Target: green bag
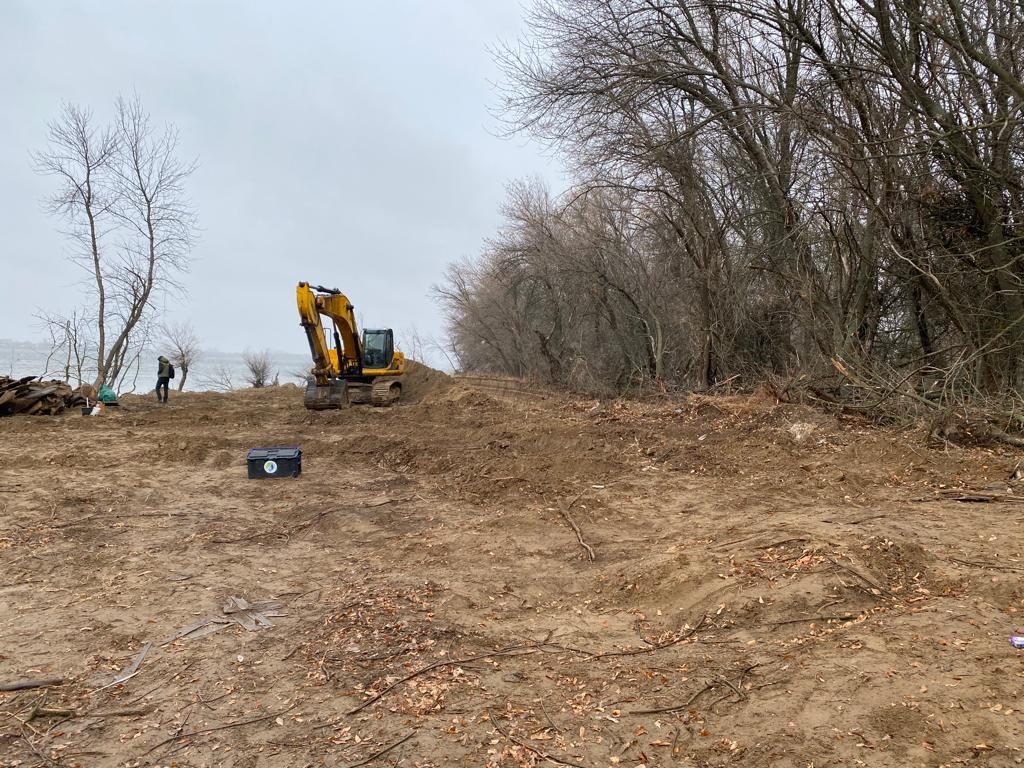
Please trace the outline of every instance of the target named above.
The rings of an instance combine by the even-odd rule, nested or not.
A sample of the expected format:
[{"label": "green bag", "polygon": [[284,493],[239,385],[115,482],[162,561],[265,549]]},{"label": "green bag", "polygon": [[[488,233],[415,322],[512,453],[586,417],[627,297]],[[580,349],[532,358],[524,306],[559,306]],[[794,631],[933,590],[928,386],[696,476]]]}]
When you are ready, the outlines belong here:
[{"label": "green bag", "polygon": [[117,396],[113,390],[105,384],[102,384],[98,392],[97,399],[101,402],[108,403],[117,402]]}]

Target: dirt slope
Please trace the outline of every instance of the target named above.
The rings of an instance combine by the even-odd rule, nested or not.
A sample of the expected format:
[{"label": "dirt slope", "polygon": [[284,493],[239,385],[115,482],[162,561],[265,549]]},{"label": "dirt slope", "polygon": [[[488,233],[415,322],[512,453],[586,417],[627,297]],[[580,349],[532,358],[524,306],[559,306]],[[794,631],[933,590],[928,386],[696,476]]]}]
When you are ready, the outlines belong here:
[{"label": "dirt slope", "polygon": [[[1024,534],[1017,502],[968,503],[954,500],[953,487],[1005,491],[1018,456],[943,446],[757,398],[714,398],[652,404],[600,403],[483,389],[423,372],[401,407],[306,413],[299,388],[173,396],[168,408],[138,397],[104,417],[8,418],[0,424],[0,680],[65,677],[64,686],[0,694],[0,765],[412,766],[627,765],[771,766],[1016,764],[1024,757],[1020,705],[1024,659],[1006,640],[1021,624]],[[253,633],[234,624],[206,637],[173,639],[177,632],[213,614],[232,596],[281,602],[285,615]],[[249,447],[297,443],[304,451],[304,473],[297,481],[248,481],[243,457]],[[147,642],[152,644],[133,678],[111,685]]]}]

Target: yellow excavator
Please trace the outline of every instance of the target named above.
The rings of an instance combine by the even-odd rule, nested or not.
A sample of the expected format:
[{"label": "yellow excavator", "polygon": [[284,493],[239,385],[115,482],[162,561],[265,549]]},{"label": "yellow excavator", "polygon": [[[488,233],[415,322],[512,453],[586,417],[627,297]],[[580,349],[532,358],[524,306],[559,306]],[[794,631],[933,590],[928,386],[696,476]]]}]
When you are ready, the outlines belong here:
[{"label": "yellow excavator", "polygon": [[[339,290],[302,282],[297,285],[297,303],[301,324],[306,332],[314,365],[310,372],[305,397],[305,408],[316,410],[339,409],[351,403],[369,403],[380,406],[390,405],[400,397],[405,364],[404,353],[395,350],[392,329],[363,330],[361,337],[358,330],[353,305]],[[333,326],[330,338],[320,316],[330,317]]]}]

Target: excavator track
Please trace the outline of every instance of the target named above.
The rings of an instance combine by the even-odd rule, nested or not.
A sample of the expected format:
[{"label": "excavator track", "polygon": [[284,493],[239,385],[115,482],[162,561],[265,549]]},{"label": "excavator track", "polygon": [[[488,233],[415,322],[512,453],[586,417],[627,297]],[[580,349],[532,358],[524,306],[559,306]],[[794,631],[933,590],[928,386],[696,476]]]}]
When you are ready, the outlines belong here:
[{"label": "excavator track", "polygon": [[352,404],[370,404],[374,406],[385,407],[390,406],[400,398],[401,390],[401,382],[400,377],[377,377],[371,381],[361,382],[348,381],[347,390],[348,401]]},{"label": "excavator track", "polygon": [[372,387],[370,401],[374,406],[390,406],[400,397],[401,389],[401,383],[397,378],[389,377],[387,378],[378,378],[373,382]]}]

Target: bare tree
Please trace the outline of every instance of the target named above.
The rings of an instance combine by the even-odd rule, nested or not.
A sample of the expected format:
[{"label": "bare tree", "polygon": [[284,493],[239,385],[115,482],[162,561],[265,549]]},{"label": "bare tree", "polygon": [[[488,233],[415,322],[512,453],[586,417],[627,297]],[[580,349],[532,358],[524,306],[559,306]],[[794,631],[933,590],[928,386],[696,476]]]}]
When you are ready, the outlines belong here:
[{"label": "bare tree", "polygon": [[44,326],[50,338],[50,349],[44,365],[45,370],[39,375],[46,376],[54,372],[59,372],[65,381],[74,382],[80,385],[84,382],[89,363],[91,342],[88,334],[89,325],[84,317],[76,310],[69,316],[56,315],[41,313],[38,317]]},{"label": "bare tree", "polygon": [[170,351],[169,358],[181,373],[178,382],[178,391],[183,390],[190,370],[194,364],[200,357],[202,352],[198,338],[190,324],[186,323],[181,323],[173,325],[164,325],[163,330],[164,343]]},{"label": "bare tree", "polygon": [[176,131],[171,125],[162,130],[155,129],[137,97],[117,100],[113,125],[99,126],[91,111],[67,104],[60,118],[49,124],[49,147],[35,156],[38,171],[58,178],[59,188],[50,200],[51,209],[68,223],[68,234],[78,247],[73,259],[88,270],[91,300],[87,310],[94,323],[95,384],[119,384],[140,352],[146,318],[154,312],[156,296],[179,290],[178,277],[186,267],[197,220],[183,188],[196,165],[179,160]]},{"label": "bare tree", "polygon": [[528,18],[526,38],[498,56],[507,77],[504,106],[511,131],[526,131],[551,143],[575,173],[574,185],[559,199],[531,182],[513,184],[504,208],[505,222],[477,259],[451,266],[440,290],[459,367],[497,370],[573,387],[619,392],[651,383],[704,388],[739,378],[810,376],[831,381],[829,392],[877,390],[869,399],[942,400],[949,406],[970,398],[1013,397],[1024,384],[1024,64],[1024,14],[1016,0],[879,0],[869,3],[822,0],[663,3],[652,0],[536,0]]},{"label": "bare tree", "polygon": [[400,341],[397,343],[399,348],[406,353],[407,357],[420,362],[425,362],[426,348],[428,342],[423,337],[415,326],[412,327],[400,334]]},{"label": "bare tree", "polygon": [[210,389],[218,391],[230,391],[236,388],[233,375],[230,369],[223,364],[219,364],[213,369],[212,373],[206,376],[201,379],[202,384]]},{"label": "bare tree", "polygon": [[246,381],[252,388],[262,388],[269,385],[276,380],[276,373],[273,381],[271,376],[272,364],[269,351],[265,350],[257,352],[246,350],[243,355],[243,359],[247,372],[245,376]]}]

